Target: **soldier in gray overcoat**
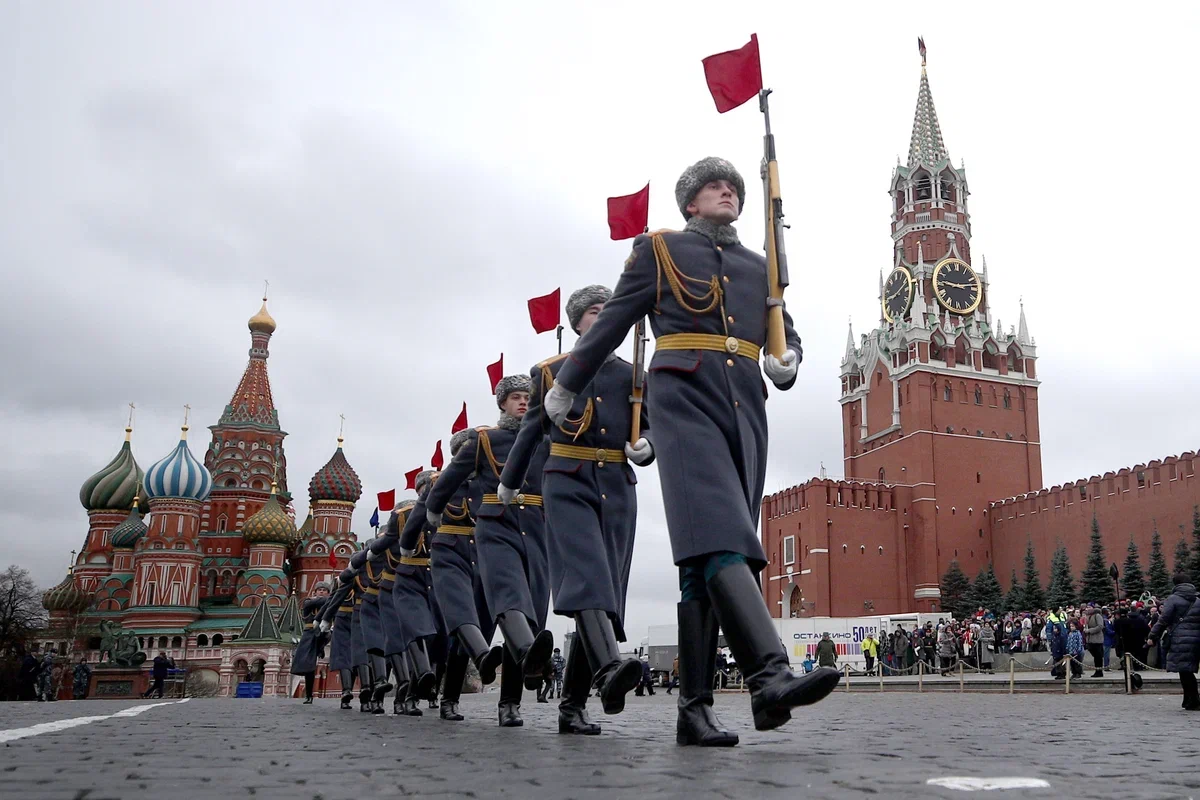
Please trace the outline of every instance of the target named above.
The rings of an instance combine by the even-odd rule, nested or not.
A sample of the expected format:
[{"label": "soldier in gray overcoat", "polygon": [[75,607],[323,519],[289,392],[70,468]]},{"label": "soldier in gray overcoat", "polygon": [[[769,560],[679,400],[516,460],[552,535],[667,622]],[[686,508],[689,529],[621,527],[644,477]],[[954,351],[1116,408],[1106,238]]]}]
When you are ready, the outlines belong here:
[{"label": "soldier in gray overcoat", "polygon": [[352,655],[352,617],[354,601],[353,586],[353,571],[347,568],[337,577],[337,587],[320,612],[321,633],[331,633],[329,668],[338,671],[342,690],[341,709],[350,709],[353,695],[353,685],[356,673],[356,665]]},{"label": "soldier in gray overcoat", "polygon": [[[684,171],[676,186],[676,201],[687,222],[684,231],[639,236],[611,300],[562,365],[543,405],[554,424],[565,423],[576,397],[603,368],[606,359],[637,321],[648,314],[657,345],[649,370],[647,401],[654,410],[654,426],[649,438],[656,453],[674,559],[680,571],[682,601],[679,606],[681,680],[677,737],[679,744],[734,745],[737,735],[720,730],[711,706],[711,651],[716,645],[717,619],[749,685],[756,729],[769,730],[789,721],[791,708],[820,700],[836,687],[838,672],[819,669],[802,677],[793,674],[755,577],[767,563],[757,533],[767,460],[766,388],[758,363],[767,332],[769,289],[765,257],[742,246],[731,223],[737,220],[746,194],[743,180],[729,161],[708,157]],[[801,354],[800,342],[785,311],[786,353],[764,358],[763,370],[779,390],[792,387]]]},{"label": "soldier in gray overcoat", "polygon": [[[399,562],[399,552],[394,554],[389,550],[378,556],[375,550],[386,536],[386,532],[371,543],[371,559],[383,566],[378,585],[380,590],[379,601],[380,615],[384,638],[384,656],[395,682],[395,691],[392,714],[419,716],[423,713],[416,707],[415,699],[409,704],[410,677],[403,626],[398,608],[394,601],[395,569]],[[408,501],[406,508],[411,508],[412,502]]]},{"label": "soldier in gray overcoat", "polygon": [[547,450],[540,446],[530,462],[528,476],[512,506],[503,504],[497,494],[500,476],[528,406],[530,383],[525,375],[512,375],[503,377],[496,385],[496,401],[502,412],[496,427],[470,430],[464,443],[425,498],[427,521],[435,528],[441,524],[446,507],[464,483],[475,473],[482,497],[476,516],[475,536],[480,572],[488,606],[505,638],[499,709],[499,724],[503,727],[523,726],[519,710],[523,682],[535,687],[553,652],[553,634],[545,628],[549,597],[545,523],[542,506],[541,479]]},{"label": "soldier in gray overcoat", "polygon": [[311,596],[304,602],[301,611],[304,630],[293,651],[291,666],[290,670],[291,674],[304,676],[305,684],[305,704],[311,704],[313,700],[313,688],[318,659],[323,655],[323,641],[317,617],[330,595],[330,585],[322,581],[314,585]]},{"label": "soldier in gray overcoat", "polygon": [[[553,425],[543,412],[542,399],[568,355],[563,354],[535,365],[531,371],[531,402],[501,477],[500,497],[507,500],[524,481],[530,458],[545,437],[549,437],[549,455],[544,466],[543,491],[549,534],[549,560],[555,613],[574,618],[582,647],[572,647],[565,675],[565,696],[560,700],[559,733],[599,734],[601,728],[588,720],[584,706],[594,682],[606,714],[617,714],[624,709],[625,695],[637,685],[643,672],[637,659],[621,659],[618,642],[625,641],[624,612],[635,537],[637,509],[636,477],[628,461],[644,466],[654,461],[653,449],[644,436],[631,446],[632,416],[628,401],[633,391],[633,366],[611,353],[584,391],[577,394],[565,424]],[[566,302],[568,320],[577,334],[585,334],[613,293],[607,287],[594,285],[575,291]],[[649,420],[643,403],[639,420],[642,433],[648,432]]]},{"label": "soldier in gray overcoat", "polygon": [[360,700],[367,704],[366,710],[376,714],[385,714],[382,705],[383,698],[393,688],[387,681],[387,663],[384,657],[384,643],[382,622],[380,615],[378,582],[383,570],[382,565],[373,565],[368,562],[369,552],[361,549],[351,557],[350,568],[355,569],[356,595],[355,616],[358,626],[370,682],[362,681],[363,670],[360,665],[360,685],[365,687],[360,694]]}]

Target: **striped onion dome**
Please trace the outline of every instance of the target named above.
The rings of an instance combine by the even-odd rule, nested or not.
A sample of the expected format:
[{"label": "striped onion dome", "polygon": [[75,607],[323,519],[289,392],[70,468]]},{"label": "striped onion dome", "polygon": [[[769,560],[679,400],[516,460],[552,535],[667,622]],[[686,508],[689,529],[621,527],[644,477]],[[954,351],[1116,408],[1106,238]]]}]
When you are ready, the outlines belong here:
[{"label": "striped onion dome", "polygon": [[144,483],[145,490],[150,498],[178,498],[202,501],[207,498],[212,488],[213,482],[210,472],[188,450],[186,438],[188,428],[185,424],[182,429],[181,441],[172,452],[149,468],[146,472]]},{"label": "striped onion dome", "polygon": [[72,571],[68,570],[66,577],[57,585],[44,593],[42,600],[43,606],[50,611],[79,612],[85,610],[90,603],[91,597],[75,584]]},{"label": "striped onion dome", "polygon": [[350,466],[343,452],[343,438],[339,437],[336,451],[327,463],[311,479],[309,487],[310,500],[314,502],[320,500],[334,500],[355,503],[362,495],[362,484],[354,469]]},{"label": "striped onion dome", "polygon": [[110,536],[111,545],[115,548],[121,548],[132,549],[141,537],[145,535],[148,529],[141,517],[136,505],[137,500],[135,498],[135,505],[131,507],[128,518],[112,529]]},{"label": "striped onion dome", "polygon": [[295,525],[278,501],[278,485],[273,483],[271,496],[261,510],[247,519],[242,528],[243,540],[247,543],[267,543],[284,545],[290,548],[297,542],[298,533]]},{"label": "striped onion dome", "polygon": [[[127,427],[125,441],[116,456],[104,467],[85,481],[80,489],[79,498],[82,505],[87,511],[122,509],[129,508],[140,489],[144,474],[132,455],[130,441],[132,428]],[[144,501],[141,510],[147,510]]]}]

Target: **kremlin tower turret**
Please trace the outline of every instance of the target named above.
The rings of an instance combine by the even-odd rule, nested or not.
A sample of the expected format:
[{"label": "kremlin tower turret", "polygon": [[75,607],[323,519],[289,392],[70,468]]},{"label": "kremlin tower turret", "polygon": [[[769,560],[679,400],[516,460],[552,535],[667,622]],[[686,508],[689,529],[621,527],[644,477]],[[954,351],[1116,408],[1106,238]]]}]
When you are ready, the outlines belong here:
[{"label": "kremlin tower turret", "polygon": [[339,435],[335,452],[330,459],[311,479],[309,487],[311,523],[305,522],[306,531],[297,547],[297,568],[293,574],[295,590],[305,598],[314,583],[331,578],[344,568],[355,547],[355,540],[351,531],[351,519],[356,503],[362,492],[361,481],[345,457],[343,449],[344,439]]},{"label": "kremlin tower turret", "polygon": [[243,542],[249,549],[249,566],[240,576],[235,601],[238,606],[249,607],[257,604],[263,599],[271,606],[282,607],[288,596],[288,576],[284,569],[284,563],[290,550],[295,546],[298,537],[296,527],[279,502],[277,496],[278,486],[273,482],[269,499],[262,509],[247,520],[242,529]]},{"label": "kremlin tower turret", "polygon": [[[74,578],[83,591],[95,592],[112,569],[111,530],[124,521],[141,485],[143,473],[131,453],[131,439],[132,429],[131,424],[125,428],[125,441],[116,455],[110,462],[84,482],[79,493],[80,502],[88,513],[89,528],[86,540],[75,565]],[[143,503],[141,511],[147,510]]]},{"label": "kremlin tower turret", "polygon": [[212,488],[212,478],[209,472],[191,453],[187,445],[187,426],[185,418],[179,443],[174,450],[147,470],[143,485],[150,507],[151,521],[145,534],[137,541],[133,562],[134,574],[131,612],[126,619],[141,627],[152,620],[157,628],[182,628],[199,616],[200,530],[200,511]]}]

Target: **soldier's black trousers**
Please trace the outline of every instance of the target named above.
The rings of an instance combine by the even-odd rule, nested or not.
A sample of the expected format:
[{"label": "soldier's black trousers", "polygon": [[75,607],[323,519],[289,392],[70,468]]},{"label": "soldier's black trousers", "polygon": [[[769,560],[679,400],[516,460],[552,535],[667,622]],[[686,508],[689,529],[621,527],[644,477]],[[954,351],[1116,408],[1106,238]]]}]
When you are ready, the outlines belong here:
[{"label": "soldier's black trousers", "polygon": [[707,583],[719,572],[729,566],[737,564],[749,564],[745,555],[728,551],[722,551],[685,560],[679,565],[680,578],[681,601],[686,602],[707,599]]}]

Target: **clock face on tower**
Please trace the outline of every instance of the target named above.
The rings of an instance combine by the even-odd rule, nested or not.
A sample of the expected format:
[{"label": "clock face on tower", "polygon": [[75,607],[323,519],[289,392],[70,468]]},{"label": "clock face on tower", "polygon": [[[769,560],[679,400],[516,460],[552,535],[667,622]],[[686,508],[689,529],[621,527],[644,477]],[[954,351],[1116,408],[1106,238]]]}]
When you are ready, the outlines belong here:
[{"label": "clock face on tower", "polygon": [[911,305],[914,295],[914,282],[911,274],[905,267],[901,266],[893,270],[884,284],[882,302],[882,311],[888,322],[895,322],[903,317]]},{"label": "clock face on tower", "polygon": [[983,294],[980,279],[968,264],[958,258],[948,258],[939,263],[934,269],[932,282],[934,295],[939,303],[950,312],[961,315],[971,314],[979,305]]}]

